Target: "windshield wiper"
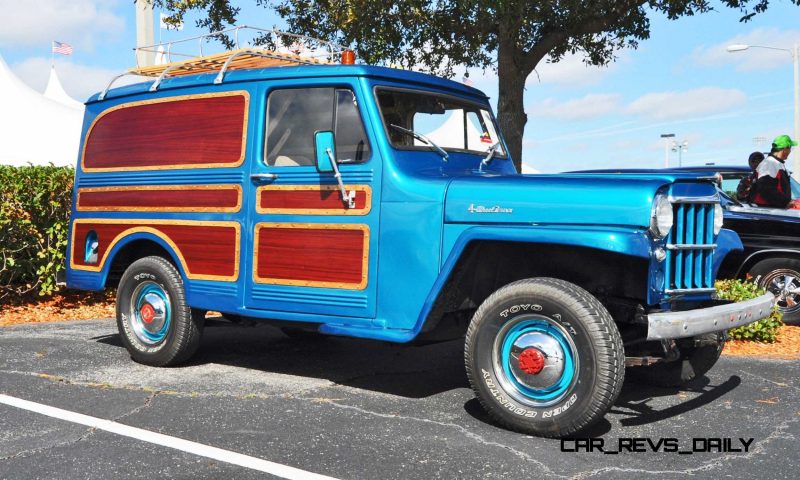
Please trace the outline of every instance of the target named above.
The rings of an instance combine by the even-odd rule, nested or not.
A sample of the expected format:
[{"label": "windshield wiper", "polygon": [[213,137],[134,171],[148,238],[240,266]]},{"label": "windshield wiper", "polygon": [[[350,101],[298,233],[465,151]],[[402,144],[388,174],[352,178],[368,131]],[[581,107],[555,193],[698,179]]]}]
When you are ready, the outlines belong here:
[{"label": "windshield wiper", "polygon": [[425,136],[414,131],[400,126],[395,124],[390,124],[389,126],[396,129],[401,132],[409,135],[416,139],[421,141],[429,145],[435,149],[442,157],[446,162],[448,159],[448,153],[443,149],[431,140]]}]

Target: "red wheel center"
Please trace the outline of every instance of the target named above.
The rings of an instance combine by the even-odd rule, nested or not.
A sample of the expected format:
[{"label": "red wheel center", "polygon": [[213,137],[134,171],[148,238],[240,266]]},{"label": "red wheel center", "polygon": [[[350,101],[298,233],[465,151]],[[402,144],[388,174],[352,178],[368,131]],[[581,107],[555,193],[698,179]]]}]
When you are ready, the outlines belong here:
[{"label": "red wheel center", "polygon": [[545,363],[545,358],[541,351],[535,348],[527,348],[519,355],[519,368],[528,375],[535,375],[539,373],[543,370]]},{"label": "red wheel center", "polygon": [[155,316],[155,311],[151,304],[145,304],[140,308],[140,313],[142,320],[146,323],[151,323]]}]

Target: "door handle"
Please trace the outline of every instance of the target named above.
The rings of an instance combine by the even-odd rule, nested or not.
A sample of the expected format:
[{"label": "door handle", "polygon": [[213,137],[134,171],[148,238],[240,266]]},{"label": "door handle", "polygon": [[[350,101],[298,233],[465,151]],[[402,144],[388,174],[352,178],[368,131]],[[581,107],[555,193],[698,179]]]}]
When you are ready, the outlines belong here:
[{"label": "door handle", "polygon": [[268,183],[273,181],[277,179],[278,175],[273,173],[259,173],[255,174],[251,174],[250,177],[251,181],[255,183]]}]

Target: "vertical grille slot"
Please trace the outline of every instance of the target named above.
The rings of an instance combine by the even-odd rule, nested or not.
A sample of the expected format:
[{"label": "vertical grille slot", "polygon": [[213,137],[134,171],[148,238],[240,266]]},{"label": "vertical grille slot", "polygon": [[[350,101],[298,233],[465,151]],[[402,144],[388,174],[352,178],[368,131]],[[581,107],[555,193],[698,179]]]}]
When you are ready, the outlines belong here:
[{"label": "vertical grille slot", "polygon": [[713,252],[716,247],[714,243],[713,226],[714,204],[707,199],[695,201],[688,198],[674,200],[673,211],[674,226],[667,238],[667,255],[665,261],[665,283],[667,293],[691,293],[695,290],[700,291],[713,289],[713,276],[711,271],[713,263]]}]

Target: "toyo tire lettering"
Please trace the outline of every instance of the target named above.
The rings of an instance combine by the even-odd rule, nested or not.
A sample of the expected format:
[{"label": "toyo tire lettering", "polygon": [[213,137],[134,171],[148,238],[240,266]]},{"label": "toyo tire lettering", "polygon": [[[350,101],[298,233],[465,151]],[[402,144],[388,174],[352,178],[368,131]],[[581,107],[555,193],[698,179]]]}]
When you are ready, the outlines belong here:
[{"label": "toyo tire lettering", "polygon": [[565,281],[549,278],[537,278],[515,282],[501,288],[488,297],[477,310],[468,329],[465,346],[465,362],[470,383],[479,400],[491,417],[504,426],[528,434],[556,437],[574,434],[602,418],[618,396],[624,379],[624,352],[620,335],[609,313],[599,301],[580,287]]}]

